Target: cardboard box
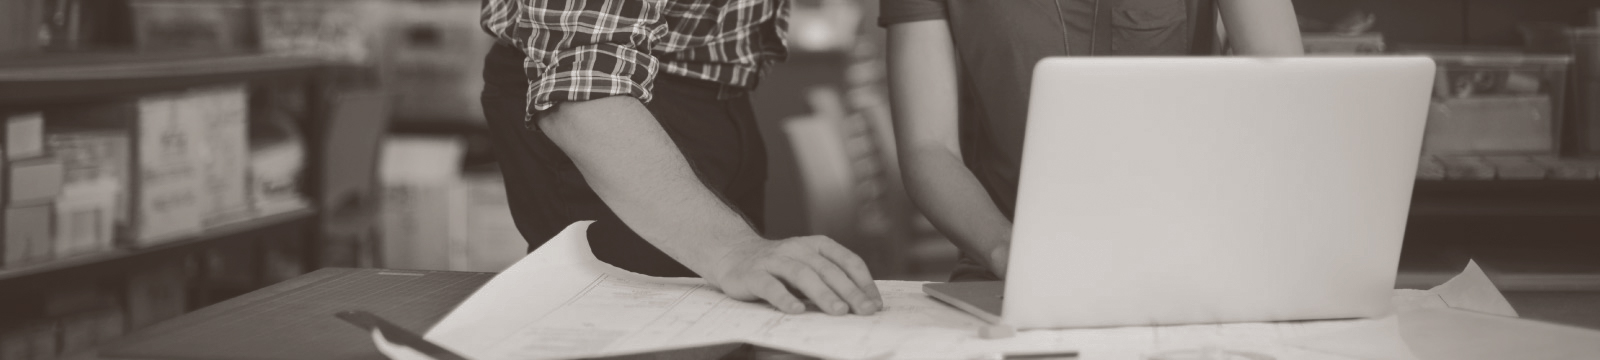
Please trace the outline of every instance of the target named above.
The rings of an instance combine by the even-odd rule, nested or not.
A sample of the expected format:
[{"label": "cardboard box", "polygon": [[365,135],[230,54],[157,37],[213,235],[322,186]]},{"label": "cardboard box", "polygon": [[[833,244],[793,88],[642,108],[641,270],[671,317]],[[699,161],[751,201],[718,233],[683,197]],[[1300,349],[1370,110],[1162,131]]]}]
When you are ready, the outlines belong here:
[{"label": "cardboard box", "polygon": [[118,196],[121,192],[117,182],[110,178],[95,182],[75,184],[67,187],[60,199],[55,205],[55,253],[57,257],[66,257],[112,250],[115,237],[115,215]]},{"label": "cardboard box", "polygon": [[6,261],[5,265],[9,267],[34,264],[50,260],[53,254],[53,240],[51,232],[51,219],[52,211],[50,205],[38,205],[29,207],[7,208],[5,218]]},{"label": "cardboard box", "polygon": [[137,163],[139,169],[134,191],[134,227],[130,246],[137,247],[154,245],[180,237],[199,233],[202,229],[202,168],[198,159],[204,128],[199,121],[184,121],[181,95],[169,93],[144,97],[139,100],[139,118],[137,132]]},{"label": "cardboard box", "polygon": [[379,172],[383,184],[381,240],[379,246],[380,266],[403,269],[450,270],[464,256],[465,250],[452,245],[466,243],[468,188],[461,178],[459,162],[465,145],[455,138],[411,137],[390,137],[385,139]]},{"label": "cardboard box", "polygon": [[180,104],[179,121],[198,122],[203,135],[197,138],[200,149],[196,154],[202,171],[201,210],[203,224],[210,226],[247,218],[251,215],[248,189],[249,145],[247,117],[247,92],[242,85],[197,89],[186,92]]},{"label": "cardboard box", "polygon": [[91,184],[102,181],[112,181],[116,190],[114,204],[113,220],[117,228],[124,229],[130,225],[131,217],[130,205],[132,141],[130,132],[123,130],[90,130],[46,134],[48,147],[53,155],[61,160],[64,168],[63,197],[70,196],[71,189],[82,184]]},{"label": "cardboard box", "polygon": [[467,188],[461,181],[442,181],[423,184],[396,184],[386,185],[384,191],[382,223],[381,266],[386,268],[428,270],[452,270],[452,263],[459,263],[463,250],[452,244],[465,244],[467,233],[467,216],[466,212]]},{"label": "cardboard box", "polygon": [[44,154],[43,139],[43,131],[44,127],[42,114],[37,112],[14,114],[7,117],[5,151],[8,159],[25,159],[40,156]]},{"label": "cardboard box", "polygon": [[9,163],[8,176],[7,180],[9,189],[7,196],[9,207],[38,205],[51,203],[60,195],[64,178],[64,166],[58,158],[50,157],[42,157],[24,160],[16,160]]},{"label": "cardboard box", "polygon": [[250,188],[252,205],[261,216],[276,214],[308,208],[309,204],[300,193],[298,179],[304,167],[304,149],[301,142],[283,142],[259,147],[251,152]]}]

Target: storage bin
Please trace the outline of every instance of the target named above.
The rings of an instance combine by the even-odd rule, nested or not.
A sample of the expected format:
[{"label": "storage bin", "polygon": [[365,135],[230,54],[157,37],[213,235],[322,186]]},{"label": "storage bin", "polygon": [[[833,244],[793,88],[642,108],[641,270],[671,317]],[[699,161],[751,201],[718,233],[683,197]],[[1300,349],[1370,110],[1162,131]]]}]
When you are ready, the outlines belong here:
[{"label": "storage bin", "polygon": [[1493,154],[1550,154],[1558,151],[1568,72],[1572,57],[1563,55],[1492,54],[1457,54],[1431,53],[1438,66],[1433,98],[1429,113],[1423,152],[1428,155]]},{"label": "storage bin", "polygon": [[272,53],[311,57],[355,65],[372,66],[381,61],[380,35],[383,24],[389,17],[386,7],[386,1],[372,0],[256,0],[262,50]]},{"label": "storage bin", "polygon": [[135,42],[140,49],[166,50],[175,49],[221,50],[245,50],[254,48],[254,44],[251,16],[244,0],[130,0],[134,21]]}]

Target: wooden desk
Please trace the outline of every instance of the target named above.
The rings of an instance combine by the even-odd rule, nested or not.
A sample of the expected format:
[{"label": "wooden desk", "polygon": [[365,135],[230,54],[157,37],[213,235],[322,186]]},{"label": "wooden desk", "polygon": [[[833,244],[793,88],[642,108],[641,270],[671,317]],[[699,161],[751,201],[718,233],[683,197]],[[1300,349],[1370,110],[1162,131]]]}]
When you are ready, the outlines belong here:
[{"label": "wooden desk", "polygon": [[[259,331],[278,330],[273,337],[246,336],[227,348],[232,359],[274,359],[284,355],[329,359],[382,359],[366,333],[333,317],[331,309],[357,309],[371,311],[403,327],[420,333],[430,327],[490,278],[494,274],[426,271],[326,268],[252,292],[142,330],[100,349],[110,354],[126,353],[127,344],[149,343],[182,344],[169,335],[210,328],[254,334]],[[1600,292],[1519,291],[1505,293],[1521,317],[1600,329]],[[796,355],[739,344],[730,344],[705,348],[613,358],[608,360],[677,359],[804,359]],[[315,353],[289,351],[276,354],[250,353],[247,349],[261,345],[261,341],[276,349],[315,349]],[[395,281],[380,276],[437,276],[437,281]],[[90,360],[121,358],[92,351],[67,358]],[[268,318],[311,318],[308,322],[247,321]],[[245,323],[259,328],[214,326],[224,322]],[[282,329],[285,324],[297,325],[298,329]],[[366,294],[357,298],[348,298],[353,293]],[[390,296],[402,292],[415,296]],[[165,356],[141,356],[137,358],[161,358]],[[210,358],[186,356],[185,359]]]}]

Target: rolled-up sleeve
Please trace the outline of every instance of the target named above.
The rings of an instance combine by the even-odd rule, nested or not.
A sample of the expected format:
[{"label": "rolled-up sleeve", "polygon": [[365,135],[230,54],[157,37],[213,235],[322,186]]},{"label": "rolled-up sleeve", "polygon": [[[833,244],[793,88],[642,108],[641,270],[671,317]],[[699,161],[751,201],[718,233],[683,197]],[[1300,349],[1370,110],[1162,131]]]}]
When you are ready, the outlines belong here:
[{"label": "rolled-up sleeve", "polygon": [[659,61],[647,52],[652,42],[667,29],[661,18],[661,2],[645,0],[532,0],[524,8],[515,25],[516,37],[527,55],[525,70],[529,80],[529,114],[545,110],[561,102],[584,101],[619,95],[632,96],[643,102],[650,101],[652,85],[659,67]]},{"label": "rolled-up sleeve", "polygon": [[896,24],[928,20],[947,19],[945,0],[880,0],[880,12],[878,22],[880,26],[886,27]]}]

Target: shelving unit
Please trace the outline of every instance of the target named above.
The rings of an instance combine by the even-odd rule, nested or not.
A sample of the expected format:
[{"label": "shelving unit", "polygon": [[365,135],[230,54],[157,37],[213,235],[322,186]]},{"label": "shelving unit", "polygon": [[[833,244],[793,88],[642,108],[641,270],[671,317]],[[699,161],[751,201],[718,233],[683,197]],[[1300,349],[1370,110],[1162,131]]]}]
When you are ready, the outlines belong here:
[{"label": "shelving unit", "polygon": [[308,79],[332,67],[321,61],[269,55],[240,53],[46,53],[0,59],[0,107],[8,106],[53,104],[78,100],[125,96],[225,82],[243,82],[267,79],[280,80]]},{"label": "shelving unit", "polygon": [[[317,60],[247,52],[76,52],[15,54],[0,57],[0,112],[33,111],[107,102],[123,102],[149,95],[224,84],[254,84],[246,88],[292,90],[245,101],[253,116],[257,106],[285,106],[271,111],[294,122],[304,155],[297,188],[307,207],[250,216],[227,223],[208,225],[198,233],[147,242],[157,244],[134,248],[119,248],[81,255],[57,258],[33,264],[0,266],[0,327],[0,331],[34,331],[20,326],[59,326],[61,339],[67,337],[67,326],[85,326],[81,319],[99,316],[102,306],[66,317],[43,310],[55,306],[52,299],[84,289],[94,289],[96,301],[111,301],[124,331],[132,331],[174,315],[219,301],[234,294],[259,288],[290,275],[306,273],[322,265],[320,250],[325,223],[322,179],[328,159],[326,138],[336,119],[335,87],[361,70]],[[163,300],[143,300],[135,306],[135,283],[145,284],[137,294],[176,294],[176,298],[137,297],[144,299],[172,299],[178,304],[135,319],[133,313]],[[60,356],[75,349],[62,347]]]},{"label": "shelving unit", "polygon": [[[305,87],[307,113],[299,120],[307,155],[304,178],[314,180],[320,164],[322,129],[327,126],[326,80],[341,71],[341,67],[319,60],[248,52],[74,52],[23,54],[0,58],[0,109],[19,110],[47,106],[129,98],[154,93],[222,83],[243,83],[270,81],[276,84],[297,84]],[[80,273],[92,268],[115,269],[99,265],[137,262],[128,261],[196,249],[260,229],[291,224],[308,225],[316,216],[316,209],[303,209],[211,227],[199,235],[144,249],[114,251],[55,260],[42,264],[17,268],[0,269],[0,289],[27,283],[23,280],[45,274]],[[306,182],[301,191],[314,201],[319,195],[314,182]]]},{"label": "shelving unit", "polygon": [[316,211],[308,208],[226,224],[211,228],[199,234],[168,241],[156,246],[136,249],[119,249],[111,251],[57,259],[43,263],[15,268],[0,269],[0,289],[23,289],[63,280],[90,277],[97,275],[115,273],[146,262],[173,258],[199,248],[234,239],[239,235],[265,229],[303,225],[316,217]]}]

